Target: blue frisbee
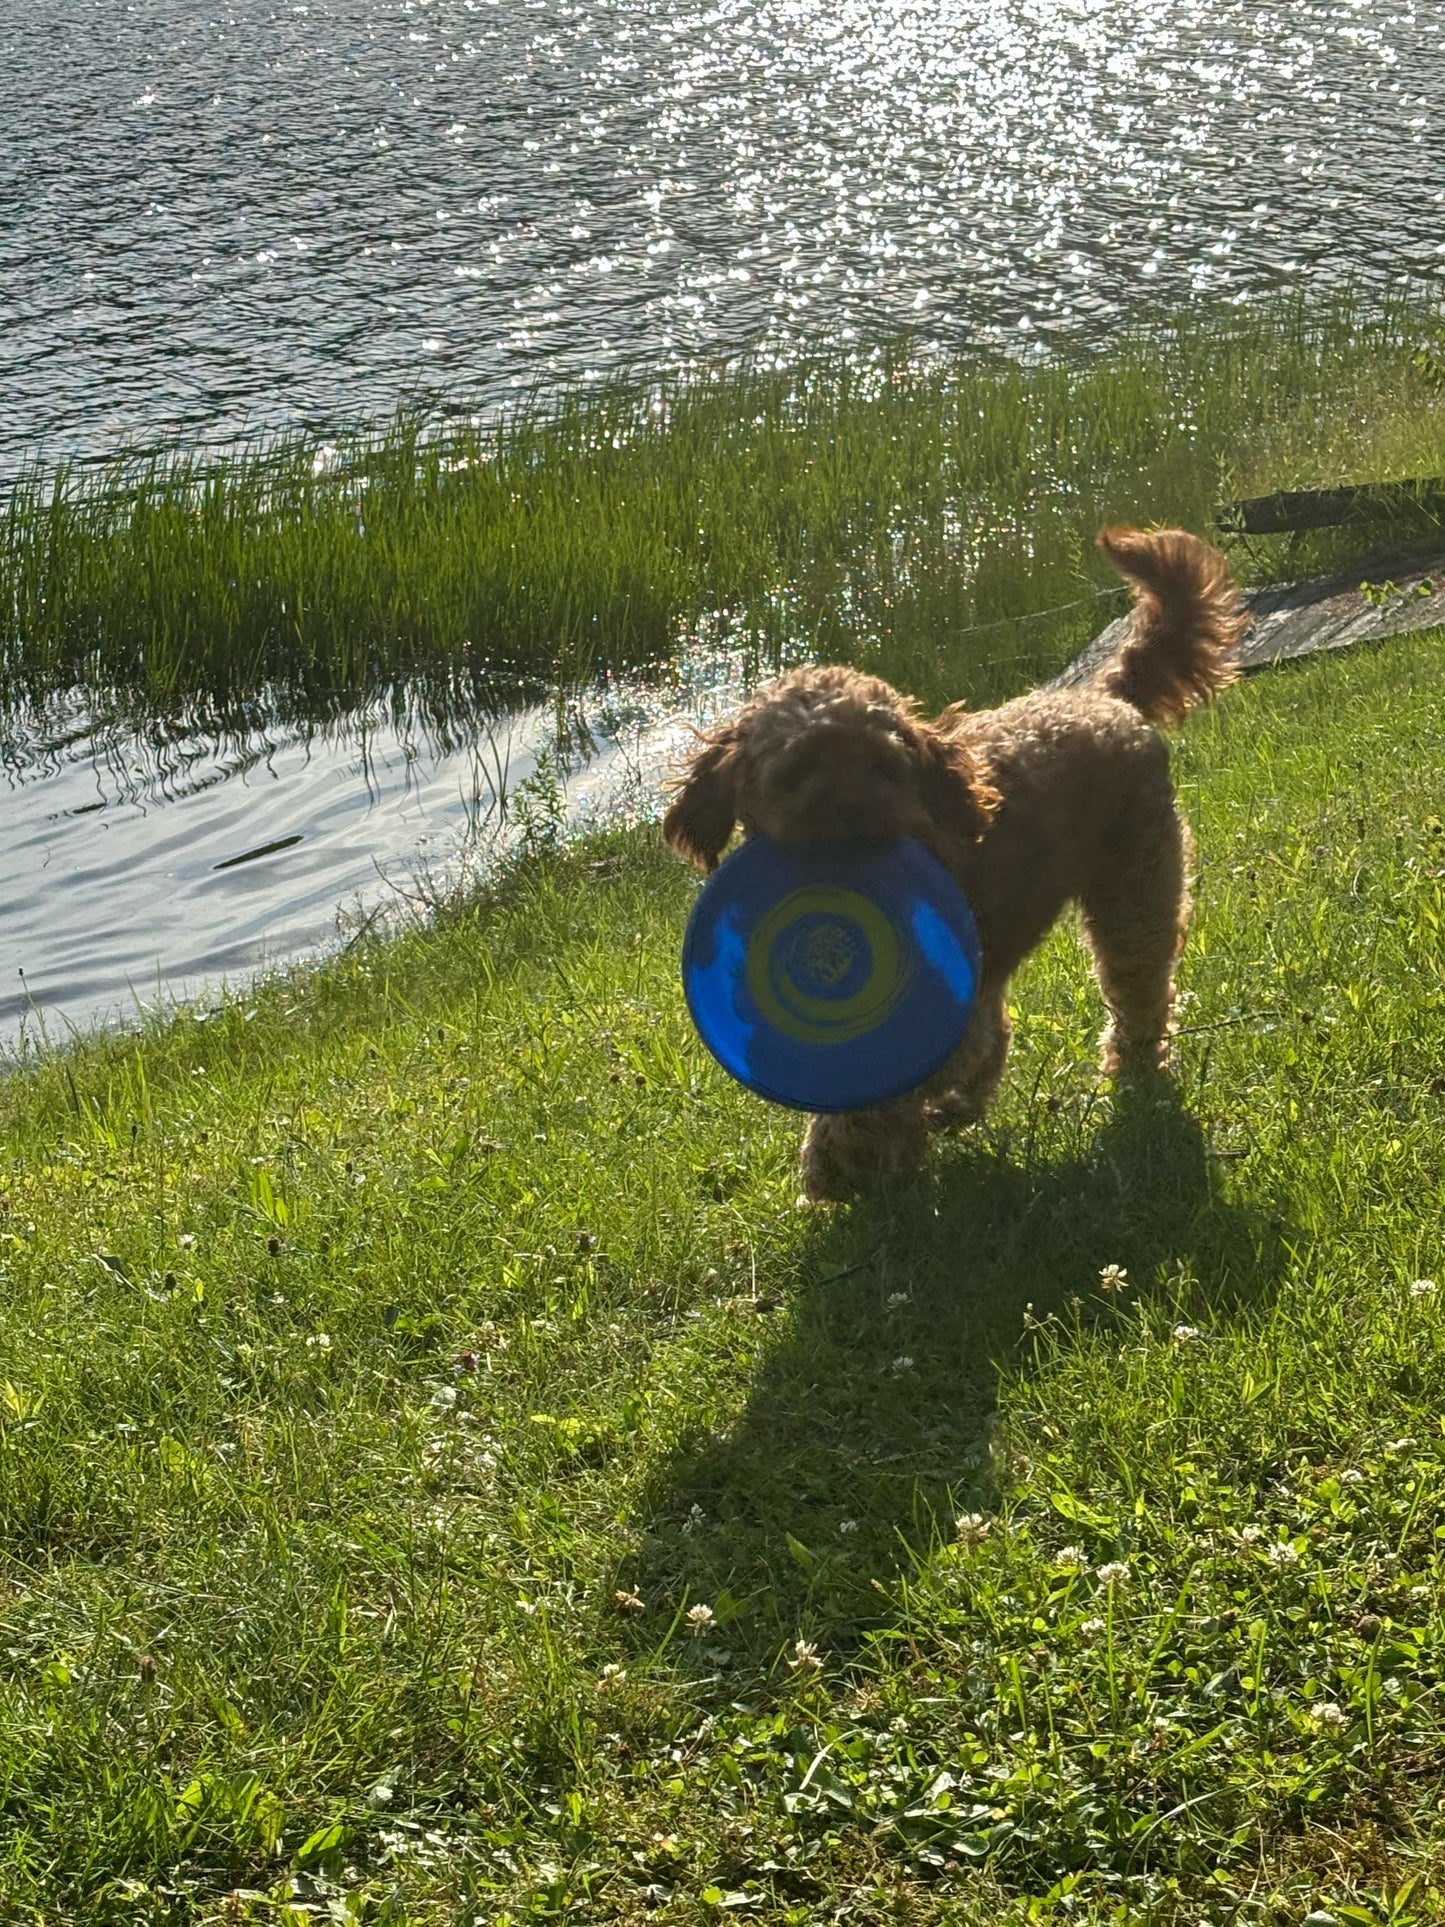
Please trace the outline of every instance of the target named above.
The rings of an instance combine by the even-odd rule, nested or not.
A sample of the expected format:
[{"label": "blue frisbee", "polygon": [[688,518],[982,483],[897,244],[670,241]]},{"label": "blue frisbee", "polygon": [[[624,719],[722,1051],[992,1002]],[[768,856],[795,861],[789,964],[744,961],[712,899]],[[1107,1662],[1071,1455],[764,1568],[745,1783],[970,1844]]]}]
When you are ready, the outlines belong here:
[{"label": "blue frisbee", "polygon": [[974,918],[962,889],[940,862],[914,838],[880,844],[829,842],[784,846],[754,835],[721,864],[697,897],[683,939],[682,978],[690,1014],[704,1043],[728,1073],[766,1099],[810,1112],[847,1111],[877,1105],[916,1087],[947,1060],[966,1032],[976,992],[981,957]]}]

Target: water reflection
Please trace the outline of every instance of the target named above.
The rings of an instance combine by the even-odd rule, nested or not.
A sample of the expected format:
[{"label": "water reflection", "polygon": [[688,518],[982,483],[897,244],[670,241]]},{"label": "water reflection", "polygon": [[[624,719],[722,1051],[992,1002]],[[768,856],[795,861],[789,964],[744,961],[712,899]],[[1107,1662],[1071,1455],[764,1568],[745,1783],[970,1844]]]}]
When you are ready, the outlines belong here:
[{"label": "water reflection", "polygon": [[363,917],[412,891],[420,868],[434,889],[483,872],[523,836],[648,815],[693,721],[736,703],[745,675],[742,655],[699,646],[666,679],[614,678],[562,702],[512,714],[478,731],[430,729],[389,696],[345,722],[314,726],[274,723],[218,729],[209,719],[188,717],[137,727],[97,726],[81,704],[63,705],[11,738],[3,756],[7,859],[0,885],[0,1045],[13,1046],[186,995],[313,951],[336,937],[338,905]]},{"label": "water reflection", "polygon": [[1264,4],[1258,0],[935,0],[525,0],[225,0],[201,10],[183,0],[59,0],[0,13],[0,473],[22,457],[108,450],[124,439],[218,441],[283,420],[344,427],[387,414],[405,392],[489,405],[536,376],[584,377],[615,367],[913,328],[951,342],[1098,338],[1144,307],[1348,278],[1379,285],[1442,271],[1445,126],[1425,98],[1445,37],[1441,0]]}]

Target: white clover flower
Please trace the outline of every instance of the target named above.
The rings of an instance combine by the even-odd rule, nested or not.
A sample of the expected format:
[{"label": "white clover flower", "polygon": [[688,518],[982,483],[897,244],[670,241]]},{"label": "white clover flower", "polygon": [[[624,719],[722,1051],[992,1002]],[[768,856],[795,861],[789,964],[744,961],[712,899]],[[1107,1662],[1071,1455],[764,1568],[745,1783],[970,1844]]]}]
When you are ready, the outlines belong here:
[{"label": "white clover flower", "polygon": [[307,1336],[306,1347],[322,1352],[328,1352],[332,1346],[332,1340],[328,1334],[321,1332]]},{"label": "white clover flower", "polygon": [[1421,1278],[1414,1281],[1410,1287],[1412,1297],[1420,1298],[1434,1295],[1438,1289],[1434,1280]]},{"label": "white clover flower", "polygon": [[988,1536],[991,1529],[991,1521],[980,1513],[975,1512],[959,1516],[955,1523],[956,1534],[961,1545],[971,1548],[980,1544]]},{"label": "white clover flower", "polygon": [[1358,1485],[1365,1482],[1366,1475],[1360,1468],[1350,1467],[1341,1472],[1340,1479],[1343,1484],[1352,1485]]},{"label": "white clover flower", "polygon": [[786,1662],[790,1671],[805,1673],[819,1670],[823,1663],[815,1645],[800,1638],[795,1644],[793,1656]]},{"label": "white clover flower", "polygon": [[1299,1562],[1300,1554],[1296,1547],[1289,1541],[1277,1541],[1266,1548],[1266,1556],[1272,1564],[1278,1567],[1293,1566]]},{"label": "white clover flower", "polygon": [[1250,1524],[1240,1529],[1237,1536],[1242,1543],[1254,1545],[1265,1537],[1264,1528],[1256,1524]]},{"label": "white clover flower", "polygon": [[686,1615],[686,1619],[690,1635],[694,1637],[700,1636],[714,1626],[715,1616],[713,1609],[708,1605],[700,1603],[689,1609]]},{"label": "white clover flower", "polygon": [[185,1232],[180,1235],[177,1241],[180,1249],[190,1249],[197,1243],[196,1234],[192,1232]]},{"label": "white clover flower", "polygon": [[1097,1569],[1096,1576],[1101,1583],[1109,1586],[1126,1581],[1129,1577],[1130,1569],[1128,1563],[1123,1561],[1114,1561],[1102,1565]]},{"label": "white clover flower", "polygon": [[1200,1341],[1204,1335],[1199,1328],[1185,1324],[1176,1324],[1172,1330],[1172,1339],[1177,1344],[1185,1344]]},{"label": "white clover flower", "polygon": [[1083,1570],[1087,1564],[1087,1556],[1081,1547],[1070,1545],[1058,1549],[1053,1557],[1053,1564],[1062,1570],[1075,1572]]},{"label": "white clover flower", "polygon": [[908,1355],[900,1355],[891,1360],[891,1370],[896,1374],[903,1374],[913,1370],[915,1366],[915,1361],[913,1357]]},{"label": "white clover flower", "polygon": [[620,1664],[610,1663],[601,1669],[600,1682],[605,1685],[616,1683],[626,1679],[626,1670]]},{"label": "white clover flower", "polygon": [[1130,1287],[1127,1269],[1116,1264],[1109,1264],[1101,1269],[1099,1276],[1099,1285],[1103,1291],[1118,1295]]},{"label": "white clover flower", "polygon": [[1097,1617],[1092,1617],[1080,1623],[1079,1630],[1082,1634],[1092,1635],[1103,1630],[1105,1626],[1105,1621]]},{"label": "white clover flower", "polygon": [[1349,1724],[1348,1716],[1337,1703],[1329,1701],[1319,1701],[1310,1710],[1310,1716],[1318,1725],[1342,1728]]},{"label": "white clover flower", "polygon": [[855,1519],[849,1518],[840,1521],[837,1528],[839,1535],[846,1536],[856,1533],[859,1529],[859,1522]]},{"label": "white clover flower", "polygon": [[898,1291],[889,1295],[886,1304],[889,1309],[897,1309],[912,1302],[910,1293]]}]

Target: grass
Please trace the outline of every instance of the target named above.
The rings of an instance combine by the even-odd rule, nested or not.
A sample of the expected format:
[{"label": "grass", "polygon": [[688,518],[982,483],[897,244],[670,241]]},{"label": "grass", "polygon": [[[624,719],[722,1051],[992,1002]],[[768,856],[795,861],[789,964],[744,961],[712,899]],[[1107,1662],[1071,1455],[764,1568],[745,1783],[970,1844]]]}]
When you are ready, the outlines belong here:
[{"label": "grass", "polygon": [[[401,689],[439,718],[490,712],[522,693],[665,657],[700,630],[734,637],[765,662],[793,649],[866,658],[929,699],[993,695],[1062,662],[1098,627],[1112,579],[1090,546],[1104,520],[1181,521],[1202,530],[1231,493],[1438,473],[1445,465],[1445,362],[1438,313],[1404,305],[1373,313],[1345,306],[1228,311],[1124,341],[1101,357],[1025,368],[956,357],[919,365],[905,344],[861,363],[823,358],[783,372],[746,366],[647,389],[621,384],[532,401],[501,424],[428,438],[415,418],[334,448],[297,433],[215,462],[186,454],[21,477],[0,509],[0,710],[23,715],[79,688],[103,709],[222,712],[259,701],[282,715],[325,713]],[[1277,577],[1341,552],[1328,537],[1303,544],[1261,542],[1240,554],[1245,573]]]},{"label": "grass", "polygon": [[1020,980],[1018,1056],[989,1130],[940,1146],[926,1178],[837,1213],[798,1206],[795,1120],[730,1085],[688,1031],[674,970],[691,881],[643,832],[585,845],[418,930],[136,1037],[109,1037],[13,1071],[0,1086],[0,1919],[19,1922],[895,1922],[1421,1922],[1445,1919],[1445,1227],[1440,1168],[1445,1085],[1445,666],[1438,633],[1270,673],[1191,726],[1176,759],[1202,862],[1177,1086],[1113,1101],[1092,1079],[1097,997],[1070,933],[1058,932]]}]

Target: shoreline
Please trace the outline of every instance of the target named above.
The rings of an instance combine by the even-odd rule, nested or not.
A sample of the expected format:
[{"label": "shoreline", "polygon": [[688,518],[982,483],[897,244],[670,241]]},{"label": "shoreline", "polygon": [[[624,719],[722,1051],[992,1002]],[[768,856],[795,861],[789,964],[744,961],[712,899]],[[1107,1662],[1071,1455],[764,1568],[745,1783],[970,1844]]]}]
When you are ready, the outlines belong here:
[{"label": "shoreline", "polygon": [[[119,1009],[131,982],[190,967],[220,947],[230,913],[209,870],[266,847],[230,884],[249,926],[290,929],[299,902],[311,926],[329,925],[361,889],[434,858],[401,827],[377,848],[359,818],[359,843],[327,857],[327,837],[370,805],[341,786],[321,791],[317,771],[248,800],[223,752],[228,726],[262,743],[343,736],[375,709],[405,716],[423,738],[484,748],[514,732],[507,702],[575,707],[577,685],[601,675],[624,686],[683,669],[690,687],[699,650],[728,661],[738,691],[787,659],[850,659],[911,690],[929,708],[963,697],[977,705],[1059,673],[1119,605],[1120,585],[1105,576],[1091,545],[1098,523],[1119,517],[1208,528],[1224,497],[1249,487],[1445,468],[1445,387],[1439,358],[1419,348],[1437,321],[1406,305],[1373,317],[1303,310],[1196,318],[1172,337],[1140,338],[1116,355],[1033,369],[914,361],[882,350],[870,370],[819,363],[810,379],[737,369],[665,400],[665,389],[564,398],[545,420],[525,416],[463,451],[427,441],[415,421],[367,448],[355,473],[318,470],[308,443],[260,453],[233,473],[180,456],[131,478],[139,492],[89,494],[83,487],[43,521],[23,500],[0,512],[0,572],[21,555],[14,596],[41,595],[49,630],[0,654],[0,734],[28,705],[90,704],[118,744],[157,735],[201,756],[220,842],[207,858],[163,788],[144,823],[107,812],[103,772],[116,752],[95,734],[96,790],[77,803],[73,829],[59,790],[53,824],[34,822],[17,855],[9,947],[45,1004],[64,996],[96,913],[125,972],[96,992]],[[569,610],[574,631],[628,572],[646,583],[651,641],[621,602],[571,658],[554,642],[547,663],[454,646],[483,575],[503,591],[502,614],[538,634],[546,609]],[[1370,545],[1368,530],[1242,540],[1214,530],[1247,584],[1335,567]],[[130,872],[192,905],[187,944],[131,940],[141,902],[115,894]],[[288,635],[257,604],[242,648],[225,569],[290,569],[273,585],[286,608],[311,611]],[[347,633],[334,660],[324,645],[348,609],[385,604],[393,628],[386,645]],[[485,772],[459,775],[470,828],[485,807]],[[23,818],[45,810],[11,743],[11,780],[20,782]],[[89,898],[66,920],[57,895],[73,867]],[[569,492],[588,491],[580,538]],[[90,753],[67,722],[65,756]],[[456,800],[437,799],[450,842]],[[308,578],[321,585],[288,598],[278,588]],[[77,651],[89,624],[106,646]],[[327,516],[352,517],[345,544]],[[91,854],[94,830],[119,831]]]},{"label": "shoreline", "polygon": [[[93,473],[38,471],[0,496],[0,569],[10,609],[0,647],[0,716],[78,688],[138,714],[205,704],[223,715],[265,699],[282,718],[343,712],[400,683],[435,717],[481,715],[599,673],[662,663],[702,627],[768,661],[787,651],[859,656],[927,701],[996,695],[1009,674],[997,648],[967,641],[1106,585],[1091,553],[1092,533],[1105,520],[1179,521],[1206,533],[1225,494],[1430,471],[1445,444],[1445,394],[1419,344],[1440,333],[1440,307],[1402,300],[1384,307],[1291,305],[1199,312],[1085,358],[1023,366],[962,355],[917,362],[906,343],[879,347],[864,365],[826,356],[779,371],[739,365],[680,384],[621,382],[568,391],[489,427],[434,440],[419,416],[343,442],[300,434],[264,440],[222,465],[182,451]],[[1238,552],[1253,576],[1307,573],[1344,557],[1338,540],[1320,536],[1291,553],[1270,537]],[[1029,626],[1016,653],[1018,680],[1055,668],[1086,638],[1078,622]]]}]

